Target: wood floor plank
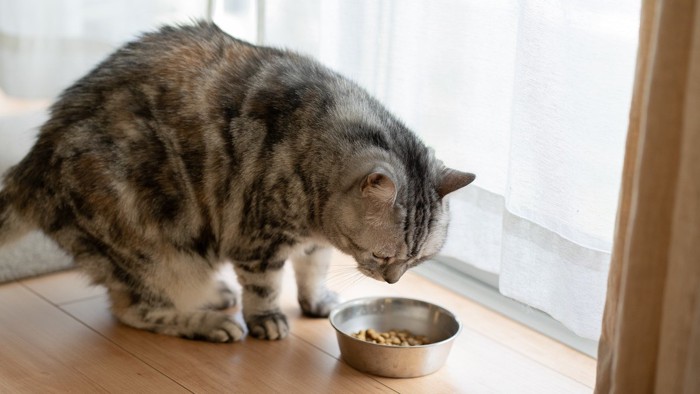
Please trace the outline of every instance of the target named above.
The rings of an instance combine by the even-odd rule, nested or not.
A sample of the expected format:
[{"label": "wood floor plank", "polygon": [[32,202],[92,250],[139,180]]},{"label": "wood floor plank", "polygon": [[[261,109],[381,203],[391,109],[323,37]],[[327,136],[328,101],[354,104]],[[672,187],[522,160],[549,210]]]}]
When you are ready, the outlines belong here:
[{"label": "wood floor plank", "polygon": [[[86,281],[73,272],[25,281],[25,285],[63,308],[130,352],[135,351],[139,358],[189,388],[218,391],[235,383],[240,387],[276,389],[291,388],[294,384],[312,391],[334,387],[350,392],[386,391],[387,387],[402,392],[538,392],[590,392],[595,379],[595,360],[410,272],[398,284],[390,285],[365,278],[351,285],[354,280],[354,262],[338,253],[331,269],[329,285],[340,290],[344,299],[375,295],[396,295],[422,299],[442,305],[457,314],[464,324],[464,330],[454,347],[445,367],[433,375],[414,379],[387,379],[361,374],[336,359],[339,353],[334,331],[326,319],[309,319],[300,316],[291,267],[285,267],[285,284],[282,296],[284,312],[289,316],[293,336],[284,341],[271,343],[249,339],[242,344],[216,345],[159,336],[130,329],[117,324],[109,315],[104,297],[91,298],[105,290],[88,288]],[[204,362],[193,370],[188,366]],[[302,376],[299,384],[293,376]],[[249,365],[259,365],[256,372]],[[311,366],[316,372],[305,371]]]},{"label": "wood floor plank", "polygon": [[16,282],[0,286],[0,393],[38,392],[133,392],[137,389],[149,392],[187,392],[182,387],[105,339]]},{"label": "wood floor plank", "polygon": [[265,341],[247,338],[243,342],[231,344],[213,344],[158,335],[126,327],[116,322],[107,310],[106,297],[97,297],[63,306],[64,310],[179,383],[190,390],[197,392],[334,392],[351,393],[394,392],[372,377],[358,372],[300,339],[293,336],[280,341]]},{"label": "wood floor plank", "polygon": [[99,286],[94,286],[90,284],[87,278],[75,270],[70,270],[50,275],[33,278],[21,281],[22,284],[26,286],[52,303],[58,305],[96,296],[106,293],[105,287]]}]

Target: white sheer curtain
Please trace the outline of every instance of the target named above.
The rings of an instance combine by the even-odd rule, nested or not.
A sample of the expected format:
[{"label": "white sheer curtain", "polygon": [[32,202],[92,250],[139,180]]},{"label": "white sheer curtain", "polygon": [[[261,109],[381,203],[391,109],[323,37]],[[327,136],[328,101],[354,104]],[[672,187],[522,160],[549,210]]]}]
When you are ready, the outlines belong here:
[{"label": "white sheer curtain", "polygon": [[52,98],[126,41],[145,31],[152,30],[163,23],[187,21],[191,18],[206,17],[207,0],[20,0],[0,0],[0,85],[7,95],[26,98]]},{"label": "white sheer curtain", "polygon": [[639,0],[482,1],[478,0],[418,1],[266,0],[264,43],[292,48],[313,55],[331,67],[352,78],[372,92],[424,139],[448,165],[477,173],[476,184],[451,197],[452,224],[443,254],[499,275],[500,292],[546,312],[583,337],[597,340],[603,306],[635,60],[639,6]]}]

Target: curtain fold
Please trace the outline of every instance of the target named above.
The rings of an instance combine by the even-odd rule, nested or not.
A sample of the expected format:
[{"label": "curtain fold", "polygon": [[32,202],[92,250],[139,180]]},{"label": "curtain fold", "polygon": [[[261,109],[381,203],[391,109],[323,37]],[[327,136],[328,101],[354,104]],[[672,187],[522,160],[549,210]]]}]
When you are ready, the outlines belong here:
[{"label": "curtain fold", "polygon": [[597,393],[642,393],[649,392],[700,393],[700,216],[700,79],[700,6],[694,0],[674,1],[644,1],[642,16],[636,80],[632,105],[616,231],[598,358]]}]

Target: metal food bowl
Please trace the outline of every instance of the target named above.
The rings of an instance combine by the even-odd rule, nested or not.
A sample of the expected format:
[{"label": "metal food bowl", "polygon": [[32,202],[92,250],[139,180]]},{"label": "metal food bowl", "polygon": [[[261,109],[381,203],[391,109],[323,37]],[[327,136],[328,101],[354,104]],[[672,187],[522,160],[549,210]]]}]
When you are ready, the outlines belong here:
[{"label": "metal food bowl", "polygon": [[[348,301],[334,308],[330,315],[330,322],[336,331],[342,358],[351,366],[361,371],[385,377],[404,378],[423,376],[437,371],[444,363],[455,339],[462,329],[461,324],[454,314],[443,308],[427,302],[413,299],[389,297],[372,297]],[[410,330],[413,334],[427,336],[430,344],[405,347],[371,343],[355,338],[351,334],[370,328],[383,333],[392,330]]]}]

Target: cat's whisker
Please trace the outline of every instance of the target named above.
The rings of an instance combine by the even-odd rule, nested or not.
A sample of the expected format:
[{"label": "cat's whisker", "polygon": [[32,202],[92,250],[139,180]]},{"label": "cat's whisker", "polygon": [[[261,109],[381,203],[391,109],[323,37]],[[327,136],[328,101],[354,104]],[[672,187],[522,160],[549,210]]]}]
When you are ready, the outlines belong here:
[{"label": "cat's whisker", "polygon": [[336,287],[343,286],[354,279],[356,275],[360,274],[358,271],[354,270],[353,271],[349,271],[334,273],[326,277],[325,282],[326,286],[331,287]]},{"label": "cat's whisker", "polygon": [[329,267],[329,272],[340,271],[354,270],[357,269],[357,265],[353,265],[355,264],[351,265],[334,265]]},{"label": "cat's whisker", "polygon": [[343,287],[352,281],[358,273],[348,272],[341,275],[334,276],[325,280],[325,285],[330,288]]},{"label": "cat's whisker", "polygon": [[357,270],[357,267],[355,266],[348,266],[344,267],[329,267],[331,268],[327,271],[330,273],[339,272],[348,272]]},{"label": "cat's whisker", "polygon": [[341,289],[337,290],[339,294],[343,294],[364,278],[366,277],[365,275],[359,272],[356,273],[356,274],[349,278],[349,279],[344,285]]},{"label": "cat's whisker", "polygon": [[364,275],[359,275],[352,281],[349,287],[353,287],[355,286],[366,278],[368,278]]},{"label": "cat's whisker", "polygon": [[353,265],[355,264],[351,265],[333,265],[329,267],[329,271],[338,270],[357,269],[357,265]]},{"label": "cat's whisker", "polygon": [[341,269],[329,270],[328,275],[327,273],[326,278],[330,278],[340,276],[357,272],[357,271],[356,267],[347,267],[343,269]]}]

